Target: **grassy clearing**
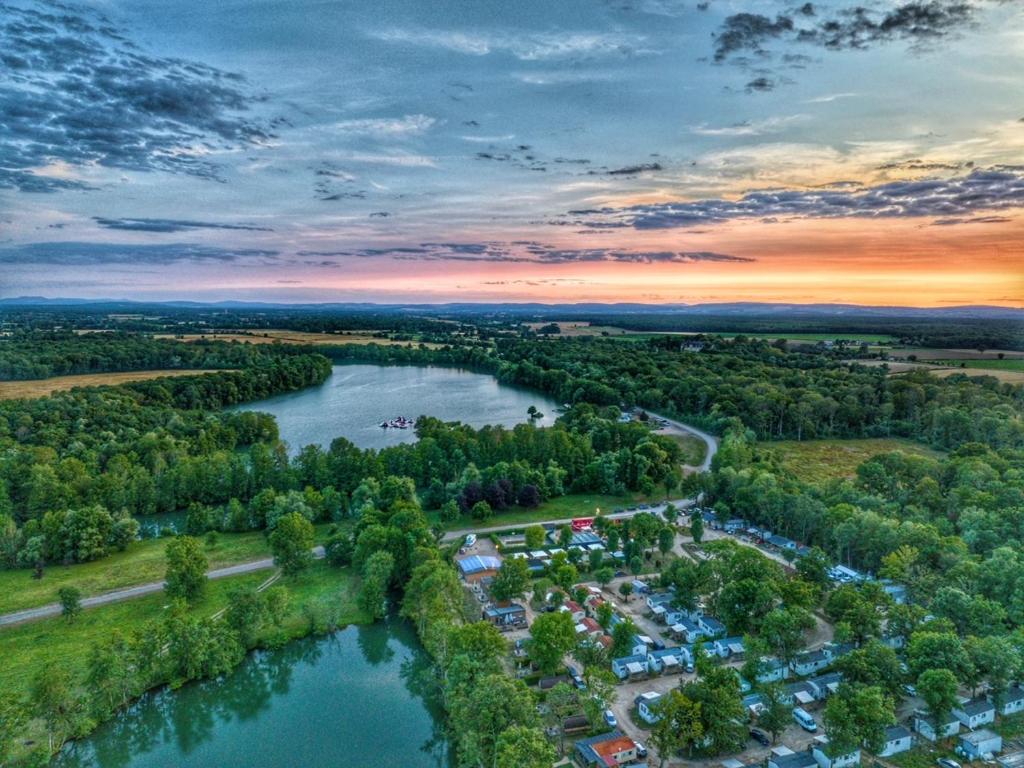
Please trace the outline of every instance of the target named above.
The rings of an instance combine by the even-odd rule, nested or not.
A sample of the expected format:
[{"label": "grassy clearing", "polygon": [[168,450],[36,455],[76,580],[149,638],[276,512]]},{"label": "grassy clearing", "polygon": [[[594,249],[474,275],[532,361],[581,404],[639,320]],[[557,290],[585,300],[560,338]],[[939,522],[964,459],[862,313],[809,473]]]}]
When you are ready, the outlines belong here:
[{"label": "grassy clearing", "polygon": [[57,391],[64,391],[79,387],[111,385],[162,378],[206,374],[217,372],[212,370],[186,369],[165,369],[162,370],[85,374],[52,377],[46,379],[22,381],[0,381],[0,400],[43,397]]},{"label": "grassy clearing", "polygon": [[[7,613],[56,602],[58,589],[64,586],[73,585],[80,589],[85,598],[118,589],[163,580],[166,568],[164,550],[169,539],[153,539],[132,543],[126,550],[92,562],[63,566],[47,566],[42,579],[32,579],[32,569],[0,570],[0,613]],[[204,547],[212,569],[267,557],[271,553],[262,532],[220,534],[214,548]]]},{"label": "grassy clearing", "polygon": [[[210,340],[257,344],[271,344],[275,343],[305,345],[379,344],[383,346],[419,344],[413,341],[399,341],[378,337],[369,332],[361,331],[340,331],[332,333],[274,330],[262,331],[212,333],[208,334],[157,334],[156,338],[171,338],[188,343],[203,340]],[[432,342],[424,345],[433,348],[441,346]]]},{"label": "grassy clearing", "polygon": [[[159,620],[166,615],[168,603],[166,597],[160,593],[83,612],[74,623],[69,624],[59,617],[0,630],[0,657],[5,661],[0,667],[0,696],[5,700],[26,696],[32,678],[44,667],[55,664],[66,666],[75,679],[81,679],[86,668],[89,647],[116,631],[126,634],[144,628],[150,621]],[[311,603],[327,602],[333,606],[340,625],[368,623],[372,620],[355,605],[354,575],[349,570],[333,568],[322,562],[318,562],[297,577],[278,581],[289,593],[289,610],[281,627],[271,627],[261,634],[261,642],[275,645],[308,634],[310,623],[305,608]],[[254,588],[267,579],[271,572],[261,572],[210,582],[203,599],[190,609],[197,615],[211,616],[227,606],[229,593],[236,588]]]},{"label": "grassy clearing", "polygon": [[979,361],[985,366],[970,366],[962,368],[958,366],[949,368],[943,367],[933,368],[929,371],[932,375],[943,378],[959,374],[970,376],[991,376],[1001,382],[1015,384],[1024,383],[1024,370],[990,369],[984,361]]},{"label": "grassy clearing", "polygon": [[606,513],[640,503],[655,503],[663,500],[663,494],[649,497],[637,493],[620,495],[586,494],[572,494],[552,499],[533,509],[514,508],[494,514],[488,521],[479,522],[467,517],[448,523],[441,523],[436,510],[427,514],[431,524],[441,525],[444,530],[458,530],[466,528],[526,525],[551,520],[595,516],[598,508]]},{"label": "grassy clearing", "polygon": [[1024,352],[1020,351],[995,349],[980,351],[976,349],[947,348],[907,347],[893,347],[889,352],[893,357],[904,358],[914,355],[917,360],[926,361],[973,360],[998,361],[1001,353],[1005,359],[1024,359]]},{"label": "grassy clearing", "polygon": [[[5,661],[0,667],[0,696],[6,698],[25,694],[31,680],[43,667],[53,664],[65,666],[76,676],[80,676],[86,664],[88,650],[92,644],[108,636],[115,630],[128,633],[165,614],[168,602],[163,592],[140,598],[84,611],[73,624],[68,624],[60,617],[0,629],[0,655]],[[204,598],[192,610],[203,615],[211,615],[227,605],[227,593],[235,587],[255,587],[268,578],[270,572],[261,572],[208,583]]]},{"label": "grassy clearing", "polygon": [[683,452],[683,463],[690,466],[699,466],[705,459],[707,452],[707,444],[701,439],[693,435],[688,434],[684,435],[672,434],[667,436],[671,438],[679,444]]},{"label": "grassy clearing", "polygon": [[762,447],[768,448],[781,455],[784,466],[801,480],[809,482],[821,482],[836,478],[854,477],[858,465],[875,455],[898,450],[918,456],[937,457],[941,454],[925,446],[908,440],[893,438],[869,439],[790,441],[762,443]]}]

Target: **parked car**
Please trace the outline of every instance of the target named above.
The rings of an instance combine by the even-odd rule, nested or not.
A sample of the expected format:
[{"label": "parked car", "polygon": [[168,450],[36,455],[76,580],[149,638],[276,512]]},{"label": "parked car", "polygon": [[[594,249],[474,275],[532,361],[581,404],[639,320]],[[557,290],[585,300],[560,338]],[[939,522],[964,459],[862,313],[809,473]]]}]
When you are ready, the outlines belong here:
[{"label": "parked car", "polygon": [[936,761],[937,765],[941,766],[941,768],[961,768],[961,766],[958,762],[948,758],[938,758]]},{"label": "parked car", "polygon": [[465,540],[465,547],[471,547],[475,544],[477,540],[477,536],[474,534],[468,534]]},{"label": "parked car", "polygon": [[614,728],[618,726],[617,719],[615,715],[610,709],[606,709],[603,714],[604,720],[609,727]]},{"label": "parked car", "polygon": [[909,684],[903,686],[904,691],[908,696],[915,697],[917,696],[916,686]]},{"label": "parked car", "polygon": [[797,706],[792,713],[794,720],[805,730],[812,733],[817,731],[817,724],[813,717],[803,709]]},{"label": "parked car", "polygon": [[763,746],[770,746],[771,740],[769,736],[764,731],[754,728],[749,731],[750,737]]},{"label": "parked car", "polygon": [[637,757],[642,758],[647,757],[648,753],[647,748],[643,744],[639,742],[635,742],[636,748],[636,753]]},{"label": "parked car", "polygon": [[653,646],[655,650],[665,650],[665,644],[661,641],[657,640],[653,640]]}]

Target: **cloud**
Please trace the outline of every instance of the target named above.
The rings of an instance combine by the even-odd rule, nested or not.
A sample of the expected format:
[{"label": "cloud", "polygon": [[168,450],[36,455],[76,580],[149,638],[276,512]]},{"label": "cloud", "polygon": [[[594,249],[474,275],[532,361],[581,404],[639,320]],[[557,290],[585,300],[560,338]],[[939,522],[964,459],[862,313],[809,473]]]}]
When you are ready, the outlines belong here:
[{"label": "cloud", "polygon": [[427,242],[416,245],[391,248],[374,248],[328,251],[300,251],[297,255],[301,257],[324,258],[348,257],[363,258],[390,258],[401,261],[447,261],[538,264],[549,265],[580,263],[609,262],[640,264],[671,263],[681,264],[705,262],[754,262],[753,258],[703,251],[641,251],[612,248],[591,248],[583,249],[561,248],[535,241],[485,242]]},{"label": "cloud", "polygon": [[627,166],[613,169],[607,171],[607,175],[626,175],[630,176],[650,172],[655,172],[664,170],[660,163],[654,162]]},{"label": "cloud", "polygon": [[237,230],[242,231],[274,231],[270,228],[252,225],[219,223],[187,220],[152,218],[115,218],[93,217],[94,221],[102,227],[109,229],[161,233],[169,233],[201,229]]},{"label": "cloud", "polygon": [[384,138],[395,138],[421,134],[427,131],[437,122],[435,118],[420,114],[412,114],[397,118],[374,118],[345,120],[333,123],[328,129],[334,132],[355,135],[366,135]]},{"label": "cloud", "polygon": [[779,14],[774,20],[764,15],[744,12],[727,16],[715,38],[715,46],[714,57],[715,61],[722,61],[741,51],[751,52],[764,55],[763,45],[768,41],[779,37],[794,30],[795,26],[792,18]]},{"label": "cloud", "polygon": [[195,244],[122,244],[83,242],[39,242],[0,248],[0,265],[47,265],[66,266],[139,265],[143,264],[162,265],[186,262],[197,263],[230,263],[246,260],[255,263],[270,263],[275,261],[279,253],[274,250],[220,247]]},{"label": "cloud", "polygon": [[741,54],[754,54],[763,58],[769,55],[764,45],[776,40],[805,43],[831,50],[864,49],[896,40],[904,40],[919,45],[938,40],[968,25],[973,20],[974,6],[963,0],[913,0],[882,11],[860,6],[841,9],[826,19],[802,9],[794,14],[779,14],[773,19],[757,13],[738,13],[726,17],[715,37],[714,61],[721,62]]},{"label": "cloud", "polygon": [[845,185],[803,189],[770,189],[750,192],[735,200],[713,199],[647,204],[621,208],[605,208],[570,211],[567,218],[556,220],[553,224],[608,228],[630,227],[640,229],[684,228],[742,219],[787,218],[894,218],[935,217],[950,219],[982,212],[1009,210],[1024,207],[1024,168],[998,166],[990,169],[975,169],[966,175],[942,179],[902,180],[871,186],[849,188]]},{"label": "cloud", "polygon": [[949,226],[965,224],[994,224],[1007,223],[1013,221],[1012,217],[993,215],[967,218],[959,217],[937,219],[930,224],[933,226]]},{"label": "cloud", "polygon": [[116,30],[104,16],[86,8],[54,3],[37,3],[29,8],[4,5],[0,23],[0,114],[5,128],[0,133],[0,187],[35,192],[93,188],[72,173],[54,173],[54,165],[76,168],[98,166],[135,171],[162,171],[218,179],[218,166],[208,158],[212,150],[258,144],[271,138],[270,128],[247,114],[261,100],[249,92],[242,77],[193,61],[148,55]]},{"label": "cloud", "polygon": [[591,32],[533,33],[518,31],[505,33],[469,32],[450,30],[409,29],[393,28],[386,30],[371,32],[371,36],[383,41],[439,48],[457,53],[476,56],[495,54],[507,54],[524,61],[529,61],[603,55],[629,55],[646,52],[641,36],[615,32]]},{"label": "cloud", "polygon": [[779,131],[794,123],[807,119],[809,115],[799,114],[785,116],[776,116],[754,121],[744,121],[725,126],[714,126],[700,125],[691,127],[690,132],[697,135],[719,137],[756,136]]}]

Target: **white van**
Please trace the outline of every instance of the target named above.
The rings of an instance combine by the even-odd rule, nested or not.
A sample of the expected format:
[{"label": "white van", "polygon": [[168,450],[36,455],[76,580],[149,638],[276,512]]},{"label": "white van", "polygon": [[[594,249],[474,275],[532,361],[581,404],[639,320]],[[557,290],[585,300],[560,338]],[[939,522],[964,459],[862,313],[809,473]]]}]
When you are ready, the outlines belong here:
[{"label": "white van", "polygon": [[792,713],[794,720],[805,730],[812,733],[817,731],[817,725],[815,720],[810,714],[800,707],[795,707]]},{"label": "white van", "polygon": [[465,540],[465,547],[471,547],[475,544],[477,540],[477,536],[474,534],[468,534]]}]

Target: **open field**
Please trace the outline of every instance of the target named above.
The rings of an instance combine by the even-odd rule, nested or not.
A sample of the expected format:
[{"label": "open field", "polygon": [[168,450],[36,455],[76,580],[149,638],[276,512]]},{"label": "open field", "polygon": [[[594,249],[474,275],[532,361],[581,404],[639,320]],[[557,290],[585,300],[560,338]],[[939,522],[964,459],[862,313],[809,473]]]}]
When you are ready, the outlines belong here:
[{"label": "open field", "polygon": [[448,523],[441,523],[436,510],[427,514],[431,523],[440,525],[445,530],[457,530],[476,524],[480,527],[526,525],[541,521],[578,517],[590,517],[596,515],[598,509],[607,512],[645,502],[657,502],[663,500],[663,494],[649,497],[637,493],[624,495],[584,494],[571,494],[549,500],[534,509],[515,507],[496,513],[489,519],[478,523],[469,517],[463,517]]},{"label": "open field", "polygon": [[57,391],[63,391],[78,387],[113,385],[161,378],[215,373],[215,370],[185,369],[166,369],[162,370],[84,374],[52,377],[46,379],[19,381],[0,381],[0,400],[43,397]]},{"label": "open field", "polygon": [[553,323],[557,324],[561,330],[560,334],[552,336],[552,338],[601,335],[605,334],[609,336],[631,334],[627,330],[620,327],[605,325],[597,325],[584,321],[571,321],[550,320],[552,321],[526,323],[525,325],[535,330]]},{"label": "open field", "polygon": [[889,352],[892,357],[902,359],[914,355],[920,361],[956,360],[999,361],[999,355],[1002,354],[1004,359],[1013,359],[1024,360],[1024,352],[998,349],[979,351],[975,349],[906,347],[893,347]]},{"label": "open field", "polygon": [[[73,675],[79,678],[86,665],[89,646],[116,631],[127,634],[165,615],[168,602],[163,592],[133,600],[84,611],[71,625],[59,617],[11,627],[0,630],[0,655],[6,662],[0,666],[0,696],[6,700],[25,693],[32,678],[42,667],[51,664],[67,665]],[[340,624],[365,623],[368,619],[355,604],[354,577],[349,570],[333,568],[320,560],[296,578],[283,578],[276,584],[287,588],[290,597],[288,614],[281,628],[270,628],[264,637],[276,641],[303,635],[310,624],[302,606],[326,598],[336,608]],[[261,572],[209,582],[204,597],[191,610],[198,615],[212,615],[227,606],[229,592],[238,588],[253,588],[265,581],[271,572]]]},{"label": "open field", "polygon": [[[57,601],[57,590],[64,586],[75,586],[87,597],[140,584],[163,580],[166,568],[164,550],[170,539],[165,538],[133,542],[126,550],[89,563],[46,566],[43,579],[34,579],[32,569],[0,570],[0,613],[8,613],[51,603]],[[211,569],[227,566],[267,557],[271,551],[262,532],[220,534],[215,547],[204,547]]]},{"label": "open field", "polygon": [[[155,338],[170,338],[188,343],[203,340],[210,340],[258,344],[271,344],[275,343],[305,345],[379,344],[383,346],[420,344],[414,341],[399,341],[378,337],[369,332],[361,331],[341,331],[333,333],[308,332],[270,329],[261,331],[212,333],[206,334],[156,334]],[[439,344],[425,343],[427,347],[436,348]]]},{"label": "open field", "polygon": [[929,369],[930,374],[941,377],[946,377],[958,374],[963,374],[969,376],[991,376],[1005,383],[1017,384],[1024,383],[1024,370],[991,369],[982,361],[978,361],[983,363],[985,367],[970,366],[962,368],[958,366],[952,367],[938,367]]},{"label": "open field", "polygon": [[821,482],[836,478],[853,477],[859,464],[878,454],[898,450],[918,456],[939,457],[940,453],[918,443],[898,438],[870,438],[866,439],[760,442],[759,447],[770,449],[781,455],[784,466],[800,479],[809,482]]},{"label": "open field", "polygon": [[688,434],[683,435],[677,434],[672,434],[667,436],[679,444],[683,452],[683,463],[689,466],[700,466],[704,460],[707,454],[707,444],[697,436]]}]

